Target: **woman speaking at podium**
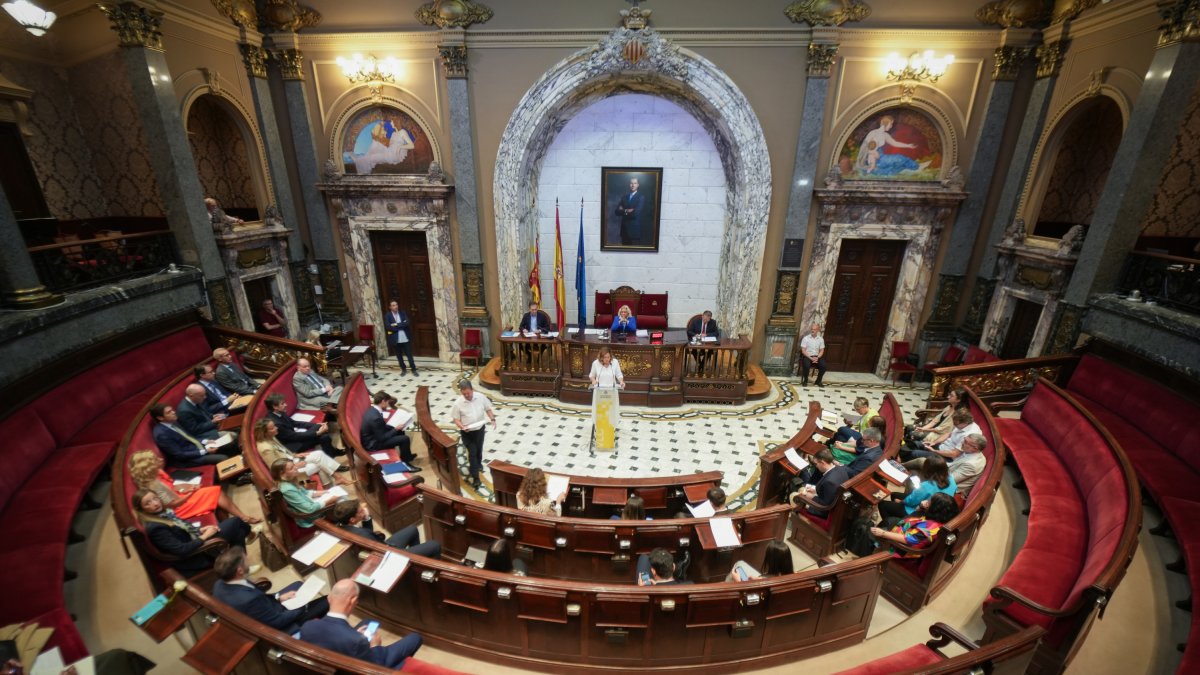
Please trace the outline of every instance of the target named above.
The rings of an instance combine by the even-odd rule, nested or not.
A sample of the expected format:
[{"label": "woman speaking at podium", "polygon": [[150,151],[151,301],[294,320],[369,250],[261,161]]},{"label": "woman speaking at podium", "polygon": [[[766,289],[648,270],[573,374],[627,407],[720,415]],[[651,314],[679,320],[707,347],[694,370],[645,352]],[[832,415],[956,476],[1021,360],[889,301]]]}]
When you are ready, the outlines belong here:
[{"label": "woman speaking at podium", "polygon": [[613,356],[610,349],[606,347],[602,347],[599,352],[598,358],[593,361],[590,373],[591,386],[605,388],[618,387],[623,390],[625,386],[622,372],[619,363]]}]

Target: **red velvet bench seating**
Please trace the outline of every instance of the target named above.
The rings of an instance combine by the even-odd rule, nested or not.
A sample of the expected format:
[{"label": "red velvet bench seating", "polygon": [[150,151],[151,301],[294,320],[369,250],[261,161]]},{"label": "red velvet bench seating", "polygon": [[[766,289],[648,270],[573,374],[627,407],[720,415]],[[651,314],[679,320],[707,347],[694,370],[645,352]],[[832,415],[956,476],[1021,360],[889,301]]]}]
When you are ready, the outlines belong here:
[{"label": "red velvet bench seating", "polygon": [[999,486],[1007,456],[995,419],[973,390],[966,388],[969,409],[987,441],[987,446],[982,452],[987,459],[986,467],[964,498],[962,509],[957,516],[941,528],[932,545],[923,549],[905,549],[918,557],[895,558],[884,570],[883,595],[909,614],[918,610],[934,598],[963,566],[963,560],[975,541],[979,530],[987,518]]},{"label": "red velvet bench seating", "polygon": [[164,334],[166,322],[135,335],[128,335],[104,342],[40,371],[26,381],[8,383],[4,400],[5,416],[0,422],[0,466],[0,536],[15,544],[0,555],[6,586],[0,600],[0,625],[31,621],[55,629],[48,645],[60,647],[67,662],[84,657],[88,652],[66,609],[63,591],[64,568],[72,519],[95,479],[102,474],[134,417],[174,375],[208,355],[212,349],[198,325],[181,329],[178,317],[168,323],[174,331]]},{"label": "red velvet bench seating", "polygon": [[1141,520],[1140,490],[1128,458],[1108,432],[1071,396],[1045,379],[1039,380],[1024,403],[1020,419],[997,418],[997,426],[1028,487],[1031,503],[1027,540],[984,604],[987,643],[1031,625],[1040,625],[1049,631],[1034,660],[1030,673],[1057,673],[1063,671],[1091,624],[1109,600],[1135,553]]},{"label": "red velvet bench seating", "polygon": [[[945,624],[937,623],[929,628],[933,639],[901,651],[841,672],[834,675],[920,675],[976,673],[987,673],[991,675],[1021,675],[1025,673],[1040,639],[1046,632],[1040,627],[1032,626],[991,644],[980,646]],[[950,658],[940,651],[952,643],[967,649],[965,653]]]}]

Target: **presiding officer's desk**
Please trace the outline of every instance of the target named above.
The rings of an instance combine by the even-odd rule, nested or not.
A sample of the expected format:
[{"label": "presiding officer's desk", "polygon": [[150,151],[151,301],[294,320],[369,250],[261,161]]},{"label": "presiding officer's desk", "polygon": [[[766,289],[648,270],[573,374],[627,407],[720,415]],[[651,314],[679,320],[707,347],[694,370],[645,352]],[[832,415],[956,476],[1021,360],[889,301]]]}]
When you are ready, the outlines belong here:
[{"label": "presiding officer's desk", "polygon": [[748,360],[751,342],[744,338],[723,338],[716,343],[690,344],[684,330],[667,329],[660,343],[653,343],[649,337],[614,337],[607,339],[595,334],[563,333],[558,338],[501,336],[501,383],[504,394],[555,395],[563,402],[587,405],[591,402],[590,371],[602,348],[608,347],[619,362],[626,386],[619,396],[623,404],[662,407],[680,406],[686,401],[708,401],[739,404],[746,400]]},{"label": "presiding officer's desk", "polygon": [[[711,471],[683,475],[636,478],[613,478],[560,474],[570,478],[570,488],[562,510],[563,515],[586,518],[607,518],[618,513],[629,497],[635,495],[643,498],[647,516],[661,519],[673,517],[677,513],[686,509],[686,504],[699,502],[707,498],[707,490],[721,485],[723,472]],[[491,475],[496,504],[517,509],[516,495],[522,480],[529,469],[501,460],[493,460],[488,465]]]}]

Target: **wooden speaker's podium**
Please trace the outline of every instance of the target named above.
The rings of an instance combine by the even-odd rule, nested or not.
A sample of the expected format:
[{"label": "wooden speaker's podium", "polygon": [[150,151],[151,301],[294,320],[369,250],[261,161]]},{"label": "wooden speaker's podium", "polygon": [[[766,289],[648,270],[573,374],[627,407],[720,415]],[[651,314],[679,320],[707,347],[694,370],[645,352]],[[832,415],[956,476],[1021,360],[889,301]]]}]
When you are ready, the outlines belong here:
[{"label": "wooden speaker's podium", "polygon": [[616,450],[616,437],[620,414],[619,388],[615,387],[594,387],[592,398],[592,451],[598,450],[612,452]]}]

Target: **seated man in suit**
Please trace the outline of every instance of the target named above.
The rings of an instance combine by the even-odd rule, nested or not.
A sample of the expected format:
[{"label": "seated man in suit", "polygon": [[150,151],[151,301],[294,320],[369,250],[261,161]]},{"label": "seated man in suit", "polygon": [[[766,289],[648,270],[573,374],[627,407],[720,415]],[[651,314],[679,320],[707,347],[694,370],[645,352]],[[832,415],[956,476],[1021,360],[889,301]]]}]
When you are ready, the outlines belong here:
[{"label": "seated man in suit", "polygon": [[690,322],[687,328],[687,335],[690,340],[697,336],[704,337],[711,337],[720,339],[720,330],[716,322],[712,317],[712,312],[706,309],[701,316],[694,319]]},{"label": "seated man in suit", "polygon": [[268,594],[246,578],[251,569],[247,564],[245,550],[238,546],[232,546],[217,557],[212,566],[218,578],[213,589],[213,596],[247,616],[273,628],[289,634],[296,633],[306,621],[325,616],[329,610],[328,598],[323,597],[317,598],[300,607],[289,610],[282,603],[294,597],[302,582],[296,582],[273,594]]},{"label": "seated man in suit", "polygon": [[365,504],[355,499],[349,499],[333,505],[326,518],[339,527],[361,536],[384,542],[389,546],[415,554],[433,558],[440,558],[442,548],[440,542],[431,540],[421,544],[419,529],[414,525],[406,526],[385,539],[382,534],[374,530],[373,523]]},{"label": "seated man in suit", "polygon": [[807,485],[799,491],[791,496],[790,501],[797,506],[805,505],[799,497],[802,493],[816,504],[807,506],[808,513],[820,517],[826,517],[829,509],[840,496],[842,483],[849,479],[848,468],[837,463],[829,449],[823,448],[813,457],[813,464],[822,476],[815,486]]},{"label": "seated man in suit", "polygon": [[274,422],[278,431],[277,440],[294,453],[303,453],[319,445],[321,450],[328,456],[335,457],[345,454],[334,447],[327,423],[316,424],[311,422],[300,422],[293,419],[287,413],[287,400],[282,394],[272,393],[266,397],[266,406],[268,411],[268,418]]},{"label": "seated man in suit", "polygon": [[553,329],[550,318],[547,313],[539,309],[539,304],[532,300],[529,304],[529,312],[525,314],[522,318],[518,328],[519,332],[529,332],[539,334],[549,331]]},{"label": "seated man in suit", "polygon": [[364,413],[360,428],[360,439],[364,448],[369,452],[384,451],[394,447],[398,450],[401,460],[407,464],[417,473],[421,470],[413,465],[417,455],[411,451],[411,441],[404,431],[393,427],[386,422],[384,414],[391,399],[387,392],[376,392],[372,398],[372,406],[368,407]]},{"label": "seated man in suit", "polygon": [[848,477],[852,477],[868,469],[882,454],[883,449],[881,445],[882,433],[878,428],[871,427],[862,432],[863,450],[859,452],[852,462],[846,466],[848,473]]},{"label": "seated man in suit", "polygon": [[[183,468],[220,463],[228,459],[229,455],[220,453],[232,451],[236,454],[237,446],[231,443],[219,446],[212,440],[204,442],[191,435],[178,426],[178,418],[174,407],[160,403],[153,406],[149,412],[155,423],[152,433],[157,446],[163,454],[168,466]],[[220,446],[223,450],[218,452]]]},{"label": "seated man in suit", "polygon": [[219,363],[216,372],[216,381],[227,390],[245,395],[254,393],[260,384],[251,378],[237,365],[228,349],[218,348],[213,351],[213,358]]},{"label": "seated man in suit", "polygon": [[638,559],[637,566],[637,582],[638,586],[661,585],[678,585],[690,584],[694,582],[684,579],[676,579],[675,575],[677,567],[672,554],[664,548],[655,548],[648,554],[641,554]]},{"label": "seated man in suit", "polygon": [[314,372],[310,360],[302,358],[297,361],[297,369],[291,380],[296,393],[298,402],[298,407],[306,409],[318,409],[328,412],[335,408],[342,391],[342,387],[334,387],[329,380]]},{"label": "seated man in suit", "polygon": [[239,394],[230,392],[225,389],[216,381],[215,372],[211,366],[205,365],[194,367],[193,372],[196,378],[197,383],[204,387],[206,394],[204,406],[211,414],[230,414],[231,410],[230,406],[237,400]]},{"label": "seated man in suit", "polygon": [[[217,423],[227,418],[226,414],[212,414],[205,408],[206,390],[199,383],[186,386],[184,399],[180,403],[176,411],[179,425],[189,434],[201,440],[216,440],[222,433]],[[238,435],[236,431],[225,431],[235,443]]]},{"label": "seated man in suit", "polygon": [[400,669],[408,657],[415,655],[423,642],[419,633],[411,633],[399,641],[384,647],[378,631],[370,640],[349,624],[349,617],[358,602],[358,585],[353,579],[343,579],[334,584],[329,595],[330,610],[325,617],[308,621],[301,627],[301,639],[324,648],[346,655],[390,668]]}]

